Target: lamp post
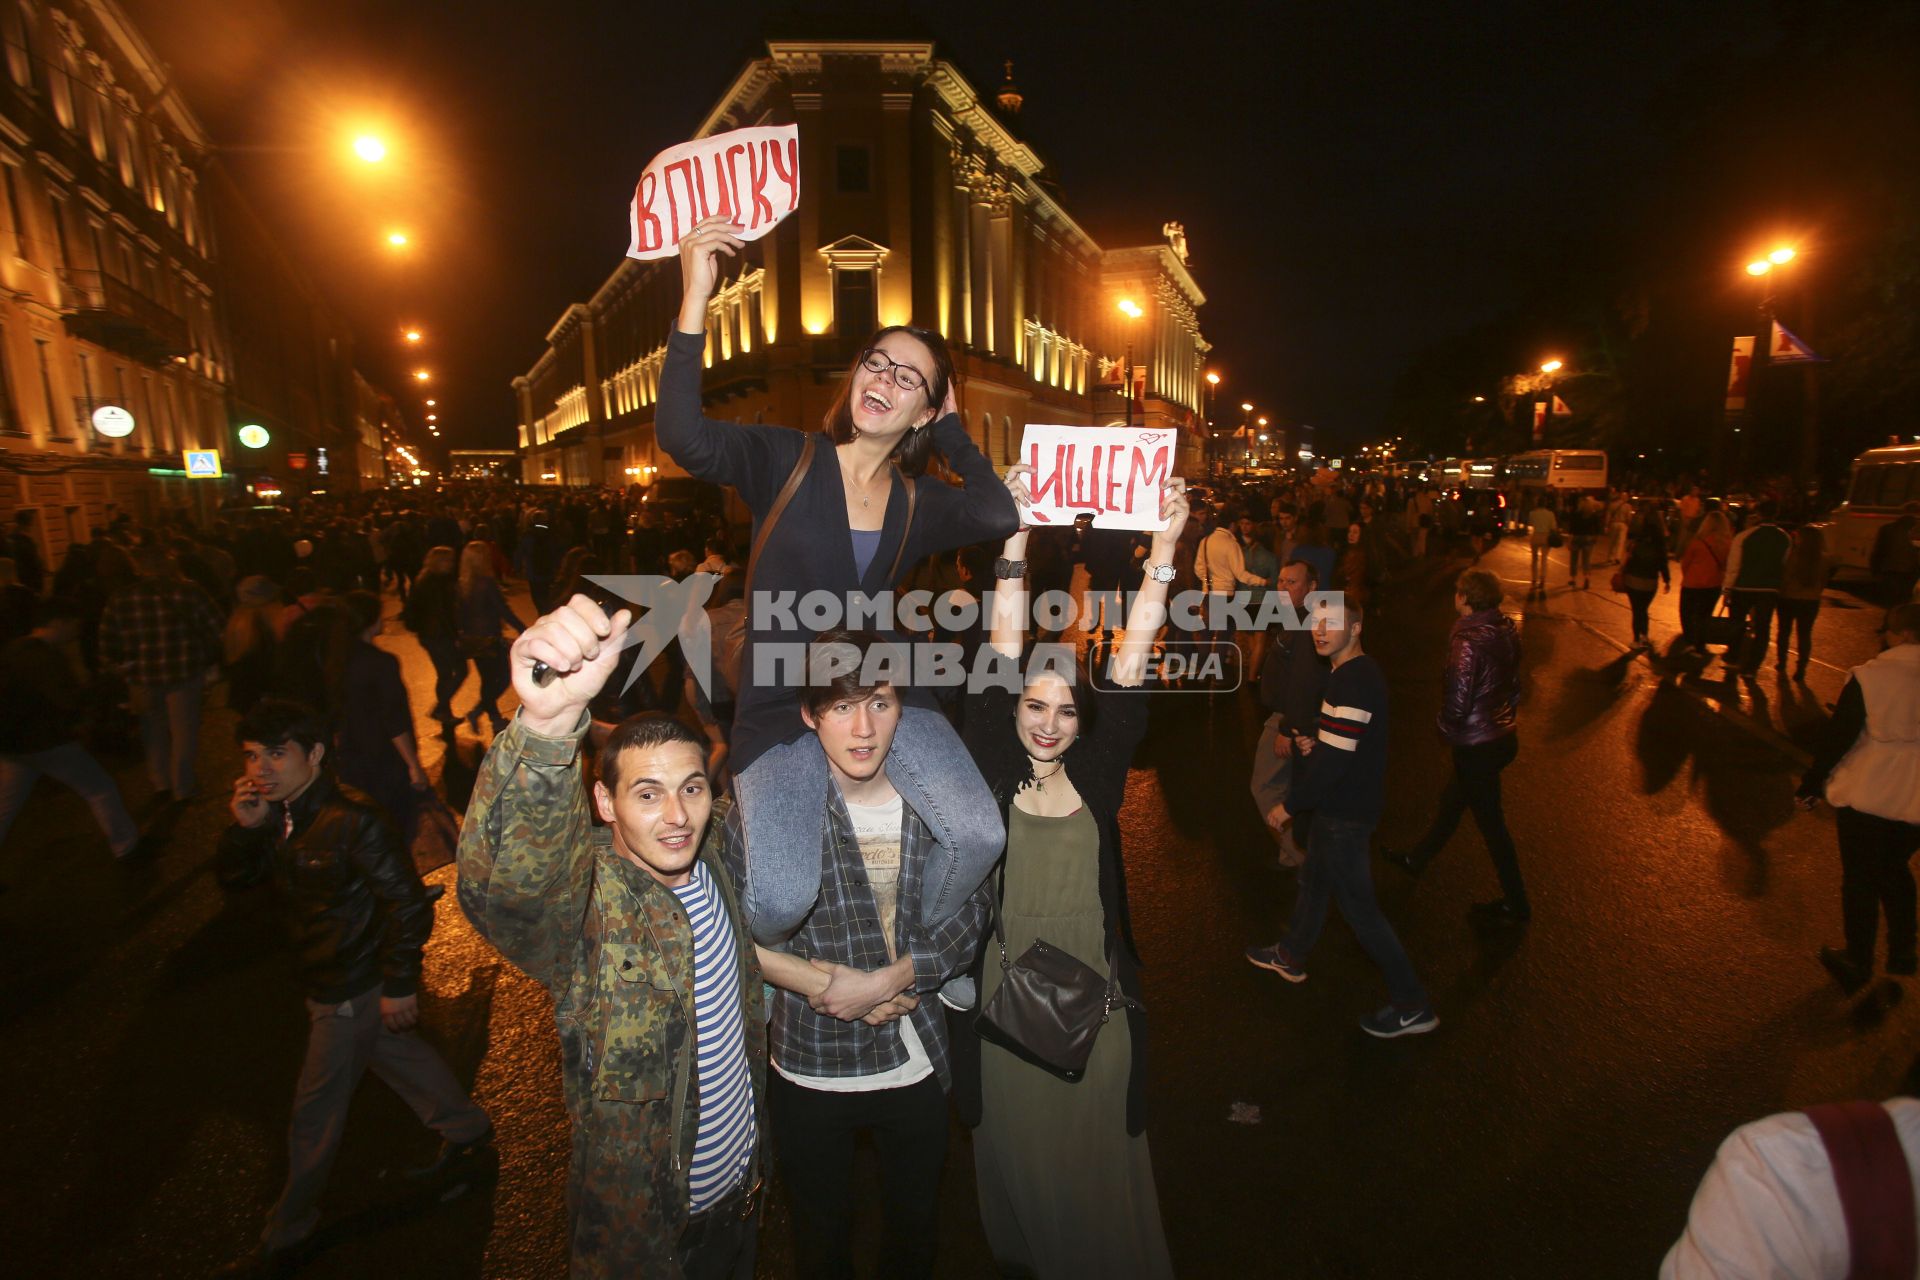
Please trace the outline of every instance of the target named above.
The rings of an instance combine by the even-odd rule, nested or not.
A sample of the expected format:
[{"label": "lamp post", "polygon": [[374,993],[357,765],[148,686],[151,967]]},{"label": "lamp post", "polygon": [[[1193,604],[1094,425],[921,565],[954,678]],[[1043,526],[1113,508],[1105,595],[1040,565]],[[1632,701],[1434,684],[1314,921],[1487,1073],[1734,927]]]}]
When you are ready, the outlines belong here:
[{"label": "lamp post", "polygon": [[[1760,373],[1771,361],[1772,333],[1776,320],[1775,275],[1778,269],[1796,261],[1799,255],[1794,247],[1782,246],[1748,263],[1745,270],[1760,283],[1759,328],[1749,373],[1747,422],[1755,421],[1751,406],[1754,394],[1758,391]],[[1818,381],[1815,366],[1809,365],[1806,371],[1803,392],[1801,446],[1796,471],[1796,479],[1803,494],[1814,479],[1818,452]],[[1811,304],[1802,288],[1803,305],[1799,323],[1804,332],[1810,325]],[[1742,470],[1746,468],[1751,435],[1742,432],[1741,453]]]},{"label": "lamp post", "polygon": [[[1125,413],[1124,422],[1127,427],[1132,427],[1133,393],[1133,327],[1129,323],[1127,330],[1123,371],[1125,402]],[[1143,308],[1130,299],[1121,299],[1117,308],[1132,321],[1138,321],[1144,314]]]},{"label": "lamp post", "polygon": [[1536,445],[1543,443],[1545,422],[1551,417],[1553,376],[1564,367],[1564,362],[1557,357],[1551,357],[1538,366],[1541,379],[1539,408],[1535,409],[1536,417],[1531,434],[1531,442]]},{"label": "lamp post", "polygon": [[1208,371],[1205,375],[1203,388],[1202,425],[1206,435],[1206,446],[1208,453],[1208,467],[1210,475],[1217,471],[1219,464],[1210,415],[1211,396],[1219,385],[1220,377],[1216,371]]}]

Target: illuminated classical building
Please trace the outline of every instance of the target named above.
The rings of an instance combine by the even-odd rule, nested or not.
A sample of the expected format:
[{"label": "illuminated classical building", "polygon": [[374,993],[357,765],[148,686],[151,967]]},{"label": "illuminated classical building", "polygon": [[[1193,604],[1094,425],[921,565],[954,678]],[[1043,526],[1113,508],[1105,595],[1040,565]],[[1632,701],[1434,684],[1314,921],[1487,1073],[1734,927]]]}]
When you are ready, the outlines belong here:
[{"label": "illuminated classical building", "polygon": [[[708,114],[696,137],[756,124],[799,123],[800,208],[731,263],[709,314],[705,391],[709,416],[809,427],[820,421],[859,345],[880,325],[914,322],[938,328],[952,345],[961,377],[961,408],[972,437],[997,464],[1010,462],[1027,422],[1087,425],[1122,421],[1121,369],[1129,353],[1144,373],[1144,399],[1133,408],[1135,422],[1182,431],[1182,466],[1199,468],[1203,341],[1197,319],[1204,297],[1186,266],[1184,234],[1170,222],[1165,243],[1103,250],[1067,212],[1038,155],[1014,131],[1021,100],[1009,79],[990,104],[929,42],[775,40],[743,70]],[[547,351],[515,380],[524,482],[616,486],[678,471],[653,442],[652,420],[659,375],[681,292],[678,260],[649,263],[625,259],[589,301],[570,306],[547,334]],[[1138,305],[1138,319],[1121,313],[1122,299]]]},{"label": "illuminated classical building", "polygon": [[[357,395],[351,334],[214,159],[217,149],[140,33],[115,0],[0,0],[0,365],[0,520],[32,508],[48,564],[122,512],[144,520],[176,507],[206,516],[251,480],[268,489],[352,488],[384,482],[381,429]],[[219,479],[190,477],[194,454],[218,454]]]},{"label": "illuminated classical building", "polygon": [[227,361],[214,305],[214,263],[197,162],[209,145],[203,129],[171,89],[165,70],[116,5],[107,0],[63,5],[10,1],[0,6],[5,68],[0,75],[0,219],[0,517],[25,507],[37,511],[43,556],[52,564],[117,512],[150,515],[156,504],[209,507],[224,486],[186,478],[186,451],[225,449]]}]

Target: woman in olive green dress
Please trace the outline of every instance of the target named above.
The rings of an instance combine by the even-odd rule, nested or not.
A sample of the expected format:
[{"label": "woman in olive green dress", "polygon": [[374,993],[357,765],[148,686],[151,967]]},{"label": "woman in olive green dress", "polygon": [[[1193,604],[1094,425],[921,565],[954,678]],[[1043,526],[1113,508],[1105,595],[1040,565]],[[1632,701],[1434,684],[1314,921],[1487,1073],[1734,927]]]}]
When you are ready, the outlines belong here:
[{"label": "woman in olive green dress", "polygon": [[[1161,493],[1168,529],[1153,535],[1153,549],[1103,690],[1095,690],[1085,672],[1037,674],[1019,693],[989,689],[973,695],[965,717],[967,746],[1007,814],[1008,842],[999,892],[1007,960],[1015,959],[1040,938],[1115,981],[1133,1005],[1111,1017],[1099,1033],[1083,1078],[1069,1083],[974,1035],[957,1036],[956,1053],[977,1057],[978,1072],[959,1071],[961,1113],[975,1128],[976,1179],[984,1227],[1002,1273],[1050,1280],[1171,1278],[1144,1122],[1144,1015],[1139,1005],[1138,961],[1127,918],[1117,819],[1133,754],[1146,728],[1145,661],[1165,612],[1172,551],[1188,514],[1183,482],[1175,478]],[[1024,528],[1006,543],[992,616],[991,646],[1007,658],[1021,658],[1027,605]],[[985,943],[979,1008],[990,1002],[1001,980],[1000,947],[990,934]],[[1024,467],[1008,473],[1025,515]]]}]

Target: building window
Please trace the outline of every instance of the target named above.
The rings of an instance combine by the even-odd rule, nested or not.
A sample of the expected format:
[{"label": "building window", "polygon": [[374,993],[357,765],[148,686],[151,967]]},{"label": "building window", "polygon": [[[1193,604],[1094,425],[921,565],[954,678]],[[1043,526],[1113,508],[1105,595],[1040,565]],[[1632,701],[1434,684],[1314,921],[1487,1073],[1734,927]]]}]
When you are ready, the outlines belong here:
[{"label": "building window", "polygon": [[25,225],[19,191],[19,179],[16,165],[10,161],[0,161],[0,181],[4,181],[6,209],[9,221],[8,228],[13,238],[15,255],[29,261],[27,229]]},{"label": "building window", "polygon": [[32,14],[23,2],[7,6],[4,12],[4,27],[0,32],[4,37],[8,67],[11,77],[16,84],[24,88],[32,88],[31,50],[32,38]]},{"label": "building window", "polygon": [[35,338],[39,374],[42,387],[48,434],[49,439],[61,438],[59,417],[52,383],[48,350],[50,343],[45,339]]},{"label": "building window", "polygon": [[0,432],[17,436],[26,434],[20,427],[11,386],[10,363],[6,358],[7,336],[4,327],[0,327]]},{"label": "building window", "polygon": [[60,67],[49,71],[49,87],[56,117],[62,127],[71,132],[75,127],[76,119],[73,97],[74,84],[78,77],[75,62],[70,51],[62,51]]},{"label": "building window", "polygon": [[835,183],[836,191],[843,194],[864,194],[872,191],[872,151],[866,144],[839,144],[835,150]]},{"label": "building window", "polygon": [[836,331],[844,340],[863,340],[878,329],[875,271],[871,269],[843,268],[834,272],[834,320]]},{"label": "building window", "polygon": [[50,193],[50,212],[55,234],[55,245],[58,256],[57,265],[63,272],[71,267],[72,261],[67,226],[68,206],[65,198],[57,193]]}]

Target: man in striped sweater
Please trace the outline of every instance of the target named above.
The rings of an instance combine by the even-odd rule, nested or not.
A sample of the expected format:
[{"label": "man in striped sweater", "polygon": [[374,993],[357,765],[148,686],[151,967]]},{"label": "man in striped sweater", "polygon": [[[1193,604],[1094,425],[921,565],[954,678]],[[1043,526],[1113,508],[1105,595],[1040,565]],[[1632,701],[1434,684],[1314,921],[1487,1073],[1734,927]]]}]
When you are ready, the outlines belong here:
[{"label": "man in striped sweater", "polygon": [[[522,710],[492,744],[476,781],[459,848],[459,903],[480,933],[553,996],[573,1138],[569,1188],[570,1276],[752,1280],[760,1207],[766,1035],[761,973],[724,855],[727,804],[713,799],[705,740],[689,727],[658,712],[630,718],[612,731],[598,754],[592,799],[604,826],[592,826],[577,755],[589,723],[587,706],[613,673],[631,618],[625,609],[610,618],[593,602],[578,594],[515,640],[510,659]],[[532,678],[536,661],[553,670],[549,684]]]},{"label": "man in striped sweater", "polygon": [[1276,943],[1247,949],[1248,961],[1298,984],[1307,978],[1305,961],[1318,939],[1334,902],[1387,981],[1391,1002],[1360,1022],[1363,1030],[1380,1039],[1428,1032],[1439,1026],[1429,998],[1392,927],[1379,908],[1370,876],[1370,839],[1384,809],[1388,729],[1388,692],[1382,668],[1362,651],[1363,604],[1348,595],[1342,617],[1322,615],[1313,632],[1315,649],[1331,663],[1315,734],[1296,734],[1297,765],[1284,813],[1313,814],[1308,849],[1287,934]]}]

